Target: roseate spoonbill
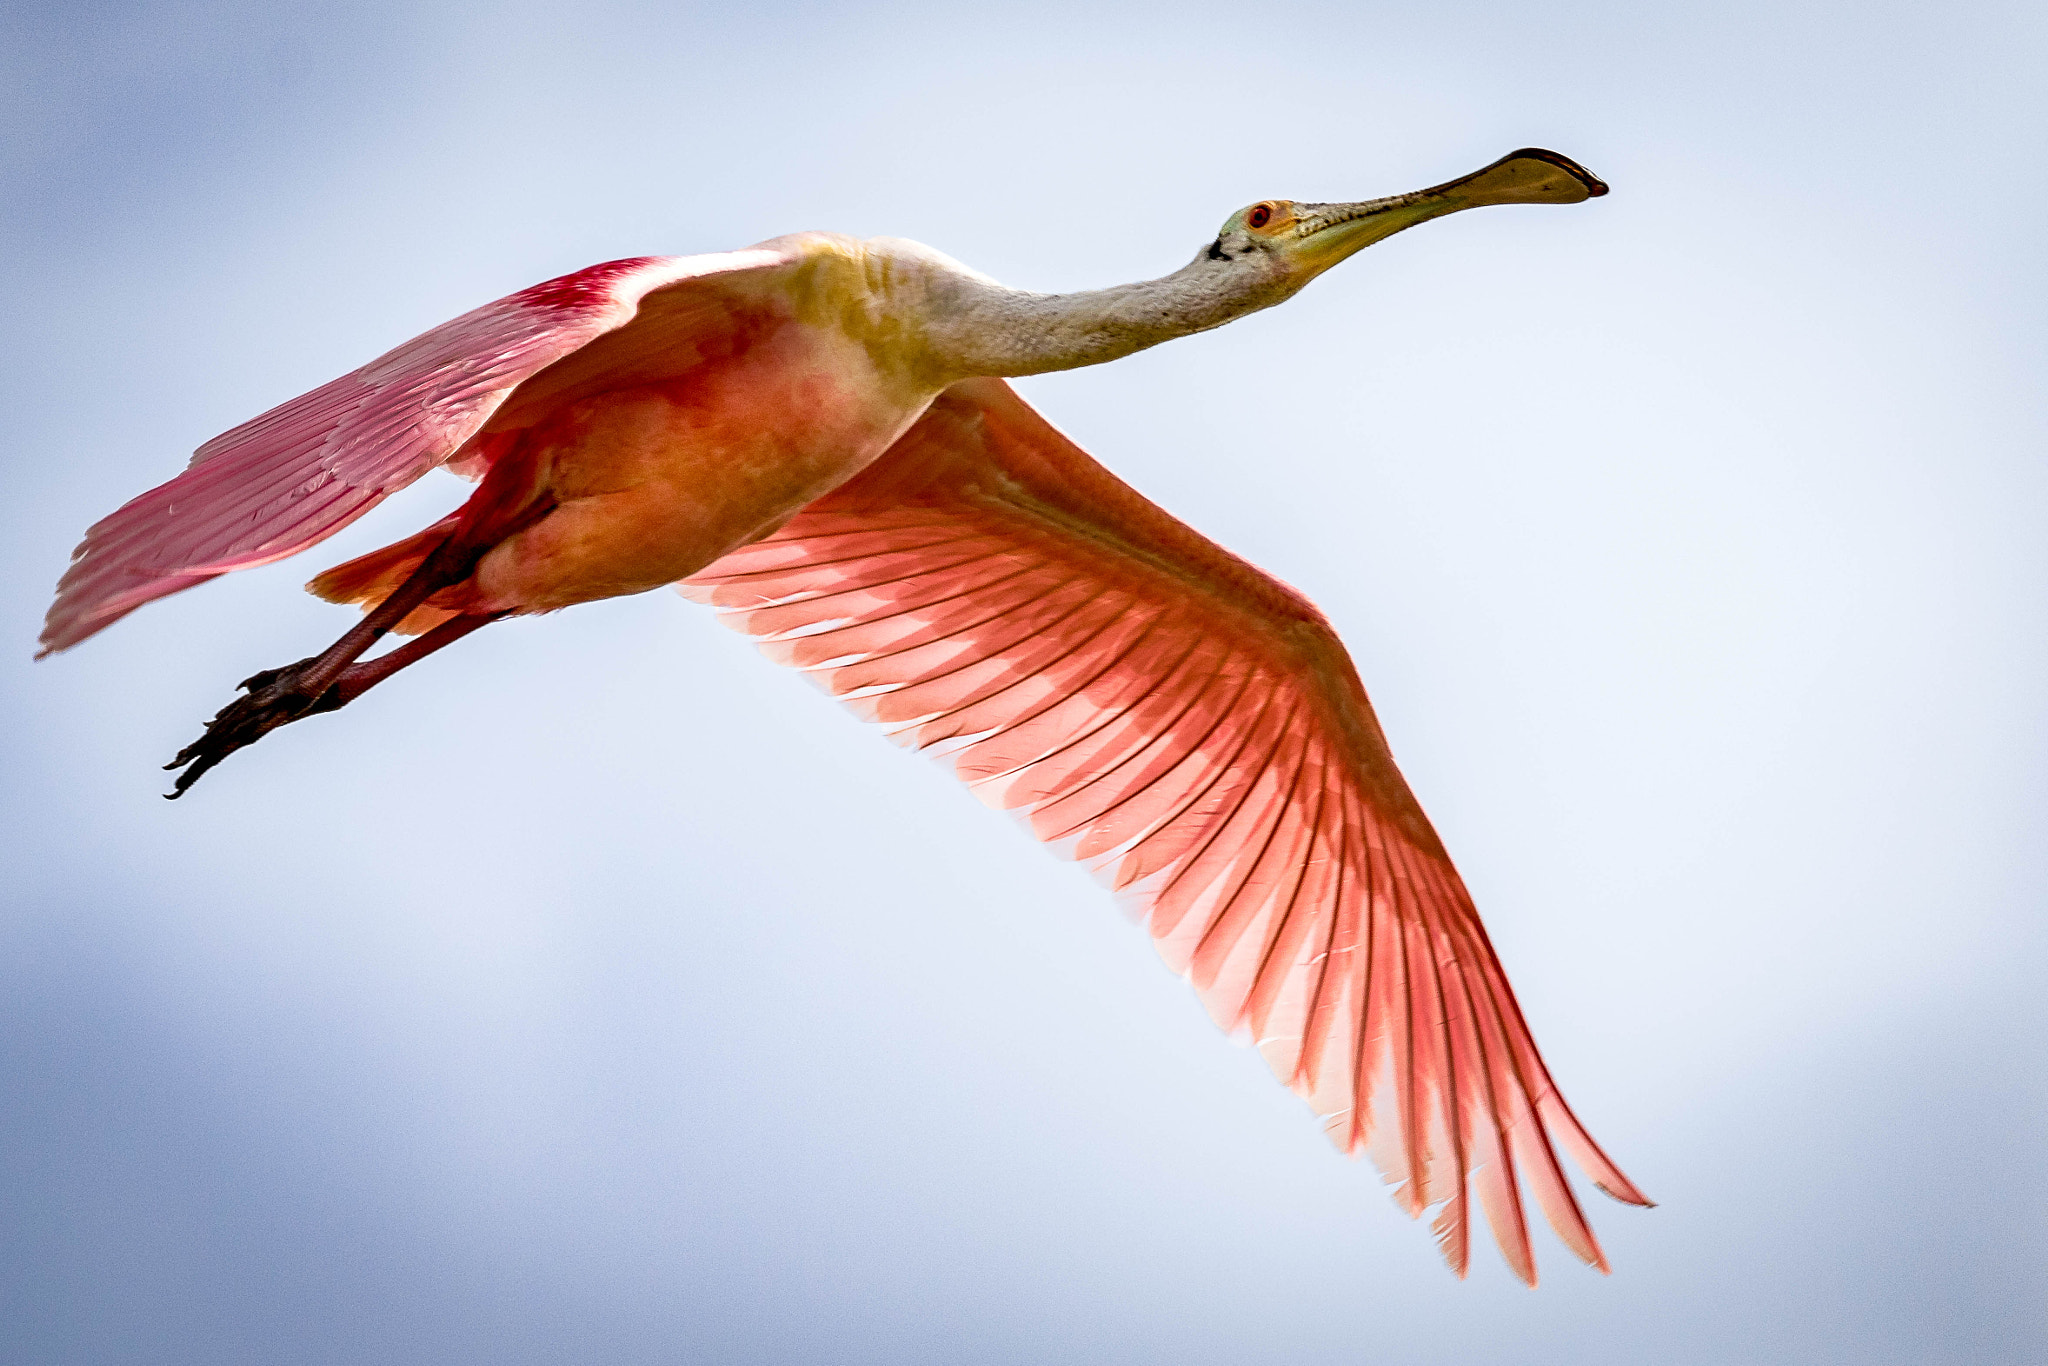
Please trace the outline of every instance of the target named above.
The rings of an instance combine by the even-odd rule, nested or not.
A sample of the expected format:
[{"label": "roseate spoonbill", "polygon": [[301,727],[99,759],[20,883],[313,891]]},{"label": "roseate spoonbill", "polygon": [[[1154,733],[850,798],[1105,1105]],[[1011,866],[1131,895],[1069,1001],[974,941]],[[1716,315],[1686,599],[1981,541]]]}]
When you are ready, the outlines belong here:
[{"label": "roseate spoonbill", "polygon": [[[462,509],[412,537],[324,572],[310,590],[367,614],[325,653],[256,676],[175,760],[177,796],[226,755],[288,722],[339,707],[404,667],[493,621],[675,583],[910,745],[938,750],[989,804],[1022,813],[1039,839],[1090,865],[1144,916],[1168,964],[1190,978],[1220,1026],[1249,1036],[1281,1079],[1315,1106],[1340,1149],[1369,1152],[1411,1215],[1441,1204],[1433,1227],[1446,1260],[1464,1275],[1475,1194],[1514,1273],[1534,1284],[1522,1182],[1565,1243],[1592,1266],[1607,1265],[1560,1166],[1558,1145],[1610,1196],[1649,1203],[1589,1137],[1552,1083],[1459,876],[1395,765],[1351,661],[1316,607],[1151,504],[1055,431],[1001,379],[1100,363],[1273,306],[1357,250],[1419,222],[1478,205],[1581,202],[1607,187],[1558,153],[1524,148],[1471,175],[1419,192],[1351,204],[1263,201],[1236,212],[1182,270],[1153,281],[1058,297],[1015,291],[911,241],[799,233],[731,253],[598,264],[486,305],[200,446],[188,470],[91,527],[62,580],[42,638],[43,653],[71,647],[151,599],[307,549],[440,464],[479,481]],[[391,630],[417,638],[376,658],[362,656]]]}]

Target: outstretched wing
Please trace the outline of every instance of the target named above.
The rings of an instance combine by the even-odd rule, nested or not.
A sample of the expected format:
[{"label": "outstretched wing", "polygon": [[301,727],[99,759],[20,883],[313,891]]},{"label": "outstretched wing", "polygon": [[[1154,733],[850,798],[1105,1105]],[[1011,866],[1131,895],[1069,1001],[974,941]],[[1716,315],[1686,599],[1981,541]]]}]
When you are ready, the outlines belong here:
[{"label": "outstretched wing", "polygon": [[89,529],[60,583],[41,638],[41,655],[73,646],[144,603],[229,572],[285,558],[337,532],[392,493],[453,458],[521,381],[635,319],[643,298],[653,293],[715,296],[735,276],[789,263],[794,254],[776,243],[744,251],[682,258],[646,257],[610,262],[531,287],[445,323],[362,367],[206,442],[180,476],[132,500]]},{"label": "outstretched wing", "polygon": [[681,586],[687,595],[721,608],[774,659],[808,670],[863,717],[891,725],[899,742],[940,752],[989,804],[1019,813],[1042,841],[1090,866],[1145,918],[1167,963],[1190,978],[1218,1024],[1250,1035],[1278,1075],[1320,1112],[1340,1149],[1371,1154],[1411,1214],[1442,1204],[1434,1229],[1448,1262],[1463,1275],[1475,1193],[1513,1270],[1534,1283],[1518,1170],[1563,1241],[1601,1270],[1606,1262],[1563,1174],[1553,1143],[1564,1146],[1599,1187],[1625,1202],[1648,1203],[1587,1135],[1551,1082],[1461,880],[1395,766],[1352,664],[1324,617],[1303,597],[1180,524],[1064,439],[998,379],[956,384],[874,465],[764,539],[727,556]]}]

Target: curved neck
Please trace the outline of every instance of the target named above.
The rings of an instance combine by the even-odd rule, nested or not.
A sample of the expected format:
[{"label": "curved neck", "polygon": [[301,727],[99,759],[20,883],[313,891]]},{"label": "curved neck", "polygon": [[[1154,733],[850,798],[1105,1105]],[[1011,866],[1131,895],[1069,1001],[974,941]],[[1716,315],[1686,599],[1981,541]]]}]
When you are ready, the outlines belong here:
[{"label": "curved neck", "polygon": [[1015,290],[960,268],[935,272],[928,282],[923,337],[932,363],[949,378],[1029,375],[1103,363],[1178,337],[1214,328],[1252,311],[1280,302],[1292,290],[1264,272],[1214,270],[1200,255],[1188,267],[1159,279],[1078,293],[1054,295]]}]

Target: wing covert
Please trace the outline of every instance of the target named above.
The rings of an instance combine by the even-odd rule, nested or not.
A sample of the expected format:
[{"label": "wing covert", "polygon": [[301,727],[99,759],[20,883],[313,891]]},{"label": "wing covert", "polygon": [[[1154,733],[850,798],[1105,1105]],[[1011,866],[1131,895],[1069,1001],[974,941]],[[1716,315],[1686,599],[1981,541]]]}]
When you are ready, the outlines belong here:
[{"label": "wing covert", "polygon": [[898,742],[937,753],[990,805],[1016,813],[1057,853],[1084,862],[1146,921],[1167,964],[1190,979],[1219,1026],[1252,1038],[1276,1074],[1318,1111],[1341,1150],[1370,1153],[1410,1214],[1441,1205],[1434,1229],[1448,1262],[1463,1275],[1475,1195],[1513,1271],[1534,1283],[1521,1191],[1524,1182],[1563,1241],[1594,1267],[1606,1264],[1555,1153],[1560,1142],[1602,1190],[1629,1203],[1648,1203],[1581,1128],[1550,1079],[1460,879],[1396,768],[1349,658],[1322,615],[1301,595],[1209,542],[1138,495],[1050,427],[999,379],[956,384],[874,465],[779,528],[679,585],[687,595],[715,606],[777,661],[806,670],[864,718],[887,725]]}]

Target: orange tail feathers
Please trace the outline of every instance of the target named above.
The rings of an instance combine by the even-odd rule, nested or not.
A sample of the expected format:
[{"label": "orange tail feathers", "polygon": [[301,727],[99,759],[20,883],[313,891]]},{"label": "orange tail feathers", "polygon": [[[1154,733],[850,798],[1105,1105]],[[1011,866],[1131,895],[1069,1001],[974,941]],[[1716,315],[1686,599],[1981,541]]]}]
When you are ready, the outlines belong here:
[{"label": "orange tail feathers", "polygon": [[[413,536],[331,568],[306,584],[307,590],[326,601],[342,605],[359,604],[369,611],[403,584],[429,555],[456,531],[460,514],[447,517]],[[419,635],[457,615],[459,611],[438,605],[431,599],[408,615],[393,629],[400,635]]]}]

